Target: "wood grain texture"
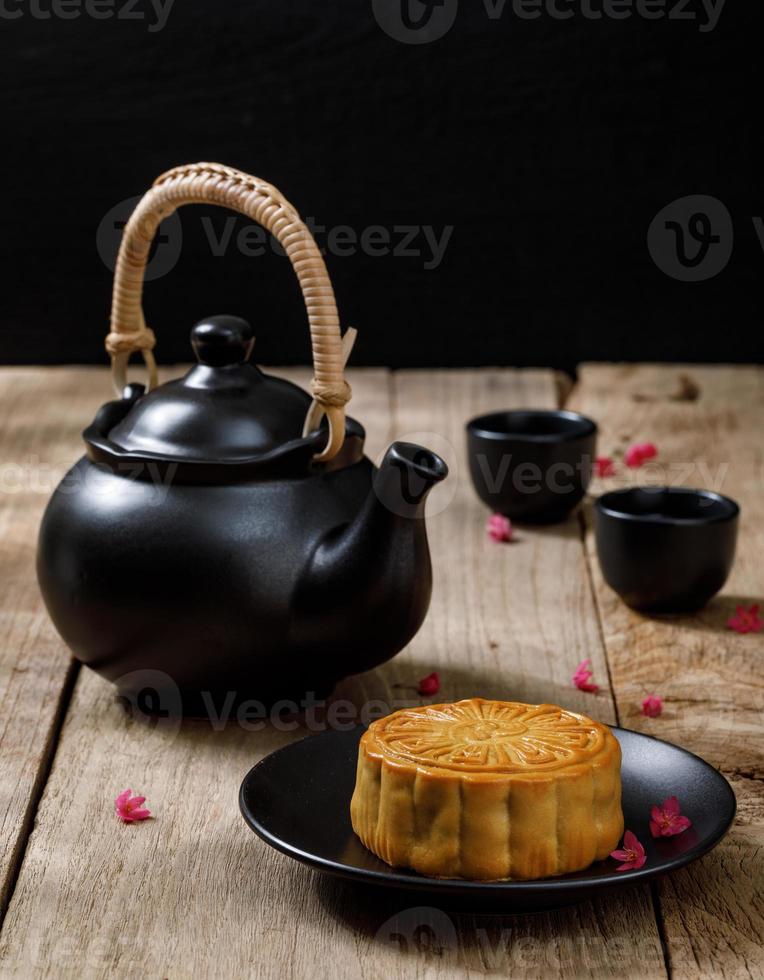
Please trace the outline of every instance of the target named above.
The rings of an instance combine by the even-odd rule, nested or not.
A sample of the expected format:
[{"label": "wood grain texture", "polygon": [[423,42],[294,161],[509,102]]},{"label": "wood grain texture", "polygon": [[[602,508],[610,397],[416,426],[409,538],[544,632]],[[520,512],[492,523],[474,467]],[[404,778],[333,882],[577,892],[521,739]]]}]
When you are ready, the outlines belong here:
[{"label": "wood grain texture", "polygon": [[[45,612],[37,585],[34,565],[38,526],[49,496],[67,469],[82,452],[81,431],[102,402],[114,396],[106,372],[97,368],[34,368],[0,368],[0,567],[2,571],[2,600],[0,604],[0,920],[3,914],[23,850],[77,669]],[[178,367],[165,370],[163,378],[178,373]]]},{"label": "wood grain texture", "polygon": [[[148,726],[128,717],[113,701],[111,688],[89,671],[81,671],[0,939],[0,972],[5,976],[95,977],[118,971],[153,976],[468,976],[494,972],[523,976],[665,976],[664,962],[649,892],[641,889],[567,911],[528,918],[473,918],[451,910],[413,907],[412,900],[328,880],[274,852],[251,835],[238,814],[236,795],[241,777],[261,756],[305,732],[290,722],[253,732],[233,722],[219,731],[206,721]],[[473,496],[464,468],[463,421],[471,414],[494,407],[556,404],[552,372],[491,371],[439,374],[350,373],[356,395],[350,409],[369,429],[369,452],[377,457],[390,437],[419,438],[448,457],[454,474],[432,499],[431,536],[436,575],[432,612],[414,643],[388,666],[342,684],[332,700],[351,713],[374,697],[394,708],[418,699],[410,689],[425,672],[441,670],[444,699],[479,694],[559,701],[610,721],[615,714],[607,691],[592,699],[570,687],[571,670],[582,657],[591,656],[600,681],[605,682],[606,668],[577,523],[522,534],[512,546],[491,545],[484,533],[485,512]],[[112,814],[112,798],[127,785],[146,794],[157,819],[135,826],[120,825]],[[427,946],[416,927],[430,923],[435,941]],[[49,438],[57,438],[54,414]]]},{"label": "wood grain texture", "polygon": [[[413,669],[412,680],[438,665],[443,684],[439,697],[446,701],[475,695],[533,702],[551,701],[611,723],[616,719],[607,681],[607,668],[576,517],[548,528],[522,528],[513,543],[499,546],[489,540],[484,527],[488,513],[475,496],[466,467],[464,424],[473,415],[500,408],[557,406],[556,378],[547,371],[481,371],[396,372],[396,431],[405,438],[421,439],[445,456],[451,468],[450,478],[433,491],[428,526],[436,580],[431,613],[407,652]],[[663,976],[664,963],[648,889],[636,890],[558,913],[514,920],[489,929],[472,921],[458,921],[460,945],[486,967],[513,976]],[[602,690],[595,696],[575,690],[570,678],[579,660],[589,657]],[[640,936],[638,949],[632,937]]]},{"label": "wood grain texture", "polygon": [[74,670],[68,650],[59,639],[42,606],[34,572],[34,560],[38,525],[49,494],[75,456],[83,423],[94,411],[99,401],[97,385],[92,382],[101,375],[91,369],[0,369],[0,446],[0,566],[2,570],[2,599],[0,603],[0,919],[20,860],[46,770],[64,697]]},{"label": "wood grain texture", "polygon": [[[700,862],[659,882],[659,892],[672,972],[677,976],[761,976],[764,972],[764,757],[764,634],[737,635],[725,626],[736,605],[760,602],[764,593],[764,458],[761,451],[764,426],[764,370],[746,367],[586,365],[571,404],[600,421],[599,451],[606,456],[634,441],[654,441],[659,449],[658,459],[648,467],[629,473],[620,465],[621,476],[594,485],[594,493],[627,482],[668,483],[711,488],[735,498],[742,507],[736,563],[725,589],[704,609],[694,615],[649,617],[628,610],[605,584],[600,575],[591,530],[586,538],[615,696],[622,724],[666,739],[696,752],[730,776],[741,808],[735,826],[721,846]],[[650,720],[639,713],[643,697],[654,690],[665,699],[663,716]],[[691,378],[697,390],[696,400],[677,400],[683,374]]]}]

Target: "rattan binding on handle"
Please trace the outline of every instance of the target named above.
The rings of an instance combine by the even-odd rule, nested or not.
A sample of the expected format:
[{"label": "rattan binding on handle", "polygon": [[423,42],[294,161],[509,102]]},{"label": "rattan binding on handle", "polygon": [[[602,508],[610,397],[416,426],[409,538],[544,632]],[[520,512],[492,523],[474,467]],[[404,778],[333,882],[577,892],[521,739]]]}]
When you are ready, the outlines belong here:
[{"label": "rattan binding on handle", "polygon": [[316,460],[325,461],[335,456],[342,446],[345,432],[345,405],[351,397],[351,390],[344,377],[344,366],[355,332],[347,336],[344,351],[334,292],[323,258],[311,233],[292,206],[275,187],[260,179],[221,164],[199,163],[175,168],[160,176],[138,204],[125,228],[118,255],[114,281],[110,332],[106,339],[106,348],[112,359],[112,374],[116,390],[120,395],[126,383],[128,362],[131,352],[141,350],[149,373],[149,387],[155,386],[157,378],[153,348],[155,344],[154,333],[146,326],[141,303],[144,275],[150,248],[160,223],[182,205],[201,203],[220,205],[242,213],[261,225],[280,242],[291,262],[299,281],[309,320],[314,368],[312,391],[314,399],[305,422],[305,433],[316,428],[325,414],[329,424],[329,441]]}]

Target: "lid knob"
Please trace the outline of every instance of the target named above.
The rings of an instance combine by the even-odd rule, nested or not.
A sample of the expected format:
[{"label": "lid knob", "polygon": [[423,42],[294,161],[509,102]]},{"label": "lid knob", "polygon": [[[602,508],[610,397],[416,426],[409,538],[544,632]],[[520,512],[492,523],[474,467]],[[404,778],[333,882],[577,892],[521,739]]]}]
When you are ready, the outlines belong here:
[{"label": "lid knob", "polygon": [[202,364],[212,366],[222,366],[245,362],[250,356],[254,343],[254,334],[248,322],[241,318],[229,315],[220,315],[203,319],[193,327],[191,333],[191,343],[198,360]]}]

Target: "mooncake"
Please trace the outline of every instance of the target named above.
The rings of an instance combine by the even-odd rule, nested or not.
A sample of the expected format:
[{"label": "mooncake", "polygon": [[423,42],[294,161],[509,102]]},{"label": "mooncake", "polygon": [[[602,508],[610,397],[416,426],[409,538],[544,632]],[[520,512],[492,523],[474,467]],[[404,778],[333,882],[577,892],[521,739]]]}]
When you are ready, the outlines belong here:
[{"label": "mooncake", "polygon": [[474,698],[453,703],[407,708],[373,722],[360,740],[355,789],[350,806],[353,830],[368,849],[391,866],[410,868],[429,876],[478,880],[537,879],[578,871],[605,857],[618,845],[624,829],[621,806],[620,745],[608,727],[584,716],[551,704],[534,705]]}]

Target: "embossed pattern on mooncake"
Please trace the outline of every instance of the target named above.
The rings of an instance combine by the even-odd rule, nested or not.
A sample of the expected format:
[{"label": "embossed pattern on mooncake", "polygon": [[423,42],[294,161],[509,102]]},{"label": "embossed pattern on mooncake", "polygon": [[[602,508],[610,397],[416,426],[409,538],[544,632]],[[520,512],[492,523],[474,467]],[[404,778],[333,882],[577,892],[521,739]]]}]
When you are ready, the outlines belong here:
[{"label": "embossed pattern on mooncake", "polygon": [[535,706],[520,703],[473,700],[458,703],[401,710],[381,720],[374,726],[374,740],[389,754],[429,767],[482,772],[513,773],[542,768],[546,771],[559,767],[578,764],[602,750],[605,732],[602,726],[585,717],[548,704]]}]

